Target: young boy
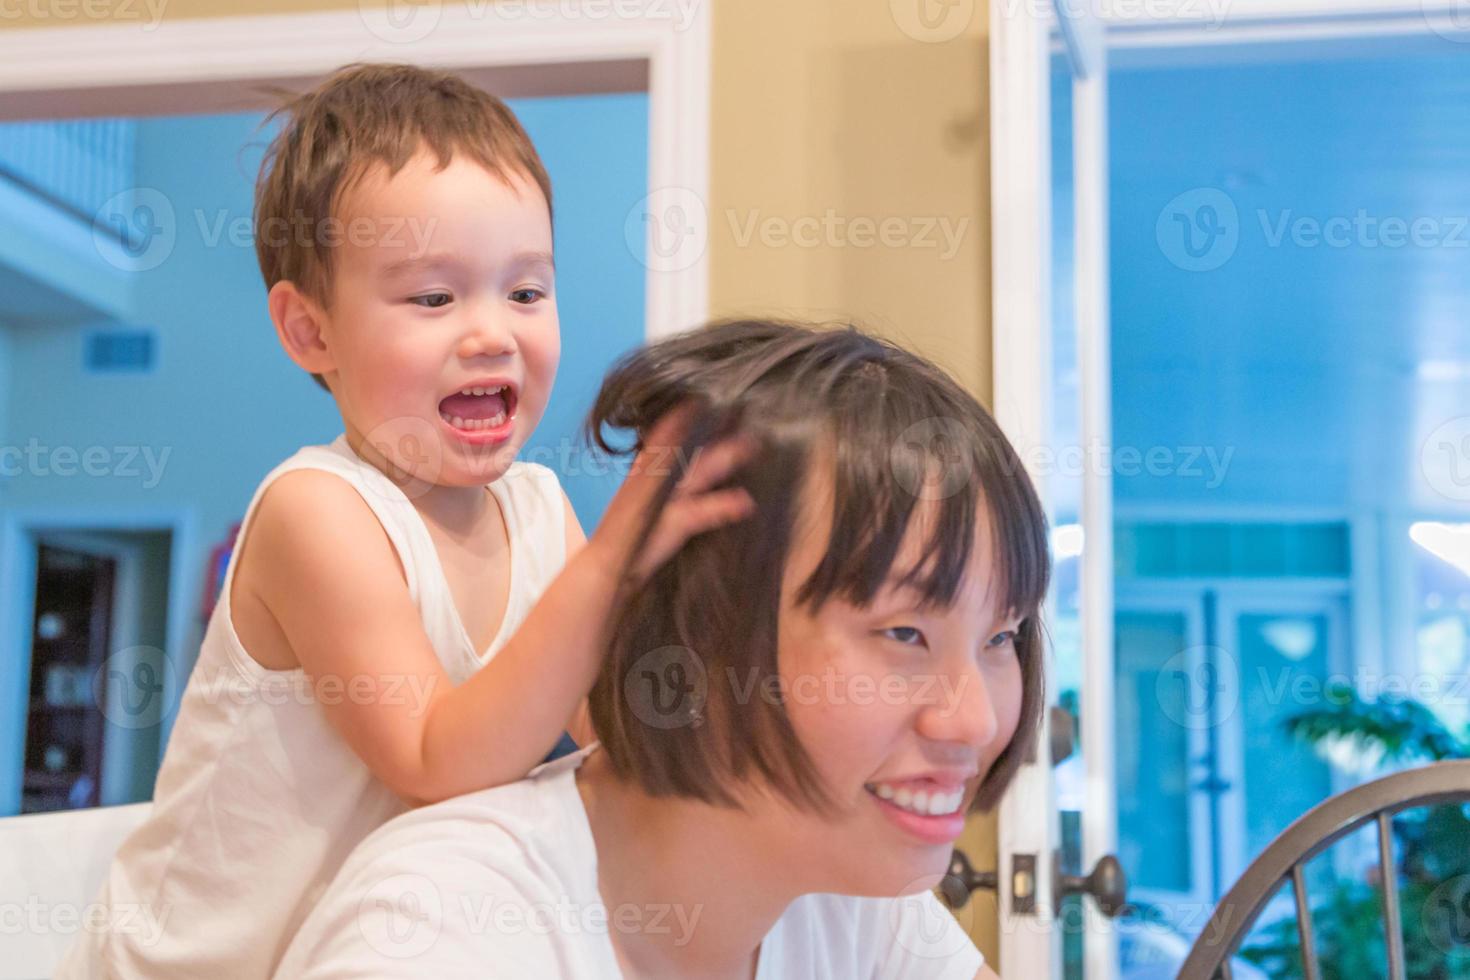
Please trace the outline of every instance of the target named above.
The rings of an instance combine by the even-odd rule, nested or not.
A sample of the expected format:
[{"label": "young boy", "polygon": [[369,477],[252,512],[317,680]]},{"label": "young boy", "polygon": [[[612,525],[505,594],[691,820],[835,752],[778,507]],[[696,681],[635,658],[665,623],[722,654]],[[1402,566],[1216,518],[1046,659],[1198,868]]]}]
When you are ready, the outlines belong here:
[{"label": "young boy", "polygon": [[[638,544],[663,477],[690,424],[689,404],[669,412],[640,439],[643,450],[589,542],[550,469],[513,459],[543,415],[559,359],[549,179],[529,139],[504,103],[450,75],[403,66],[351,65],[286,107],[286,124],[269,149],[257,187],[257,248],[274,325],[287,355],[331,393],[345,429],[331,445],[304,447],[265,477],[251,500],[159,773],[151,818],[121,846],[99,896],[103,906],[142,908],[151,914],[109,920],[162,922],[161,937],[122,928],[82,936],[57,977],[248,978],[269,976],[298,925],[352,848],[370,831],[413,806],[520,779],[547,755],[570,724],[579,742],[588,738],[583,704],[600,664],[609,610],[619,589],[635,586],[694,534],[747,516],[752,502],[743,490],[714,488],[749,456],[749,442],[730,436],[692,460],[679,487]],[[617,578],[631,557],[632,581]]]}]

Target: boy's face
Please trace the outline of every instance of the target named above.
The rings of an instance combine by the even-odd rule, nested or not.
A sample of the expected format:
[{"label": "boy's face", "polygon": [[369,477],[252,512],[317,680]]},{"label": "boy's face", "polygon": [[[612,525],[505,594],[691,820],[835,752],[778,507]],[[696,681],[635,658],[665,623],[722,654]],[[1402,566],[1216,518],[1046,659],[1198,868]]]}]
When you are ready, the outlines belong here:
[{"label": "boy's face", "polygon": [[340,211],[341,243],[334,254],[332,301],[322,333],[336,370],[327,373],[352,443],[370,449],[369,457],[430,484],[473,487],[502,476],[542,417],[557,370],[560,348],[548,203],[534,182],[517,175],[505,182],[463,153],[438,172],[433,154],[419,152],[390,180],[383,166],[376,166],[344,196]]},{"label": "boy's face", "polygon": [[[834,596],[817,612],[793,604],[794,591],[815,569],[825,551],[832,513],[830,480],[818,479],[807,486],[783,581],[778,633],[778,661],[788,718],[834,800],[837,813],[822,815],[794,808],[783,800],[771,801],[782,812],[761,823],[778,828],[795,866],[823,891],[863,895],[911,894],[935,886],[946,871],[953,845],[980,784],[1018,729],[1022,703],[1022,669],[1013,640],[1021,621],[994,607],[993,545],[986,520],[980,519],[963,585],[950,609],[918,610],[915,596],[885,586],[866,609]],[[893,564],[895,574],[920,562],[928,536],[932,503],[919,506]]]}]

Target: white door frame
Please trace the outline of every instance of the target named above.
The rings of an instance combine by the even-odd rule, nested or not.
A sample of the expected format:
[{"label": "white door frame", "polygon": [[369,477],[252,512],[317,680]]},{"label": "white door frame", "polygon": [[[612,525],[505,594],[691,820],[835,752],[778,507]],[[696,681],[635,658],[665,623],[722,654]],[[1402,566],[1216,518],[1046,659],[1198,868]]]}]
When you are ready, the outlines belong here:
[{"label": "white door frame", "polygon": [[[1050,316],[1051,216],[1049,21],[1009,10],[1001,0],[989,4],[991,156],[993,410],[999,426],[1018,448],[1049,512],[1046,474],[1025,450],[1045,443],[1049,434],[1052,389]],[[1060,975],[1059,943],[1051,924],[1053,851],[1060,836],[1049,748],[1047,715],[1045,711],[1035,759],[1023,764],[998,807],[997,896],[1000,936],[999,975],[1050,980]],[[1037,914],[1026,917],[1012,914],[1019,885],[1033,894]],[[1036,873],[1030,882],[1018,881],[1013,859],[1016,854],[1034,855]],[[1053,675],[1049,651],[1046,674]]]},{"label": "white door frame", "polygon": [[[994,411],[1003,430],[1024,451],[1046,445],[1051,426],[1050,201],[1050,59],[1065,50],[1077,58],[1077,38],[1053,30],[1057,19],[1046,0],[992,0],[989,19],[992,225],[992,337]],[[1102,30],[1082,32],[1083,45],[1095,37],[1105,53],[1096,63],[1116,69],[1352,55],[1366,48],[1411,51],[1470,40],[1470,19],[1456,0],[1179,0],[1171,4],[1114,3],[1107,0],[1055,0],[1068,20],[1100,15]],[[1111,443],[1107,270],[1106,214],[1106,185],[1097,186],[1096,175],[1106,173],[1106,99],[1086,90],[1086,79],[1077,82],[1073,101],[1077,220],[1075,250],[1080,429],[1084,452],[1090,457]],[[1094,748],[1088,760],[1087,801],[1093,812],[1083,823],[1085,871],[1113,847],[1117,817],[1111,801],[1112,710],[1111,479],[1107,469],[1086,465],[1082,490],[1082,520],[1085,534],[1080,599],[1089,710],[1084,710],[1082,744]],[[1045,736],[1036,762],[1024,767],[1000,807],[998,842],[1003,975],[1047,978],[1060,974],[1055,938],[1006,915],[1011,902],[1010,856],[1019,852],[1039,855],[1038,904],[1050,908],[1050,856],[1058,838]],[[1111,980],[1117,973],[1111,933],[1088,911],[1086,969],[1089,980]],[[1028,455],[1028,467],[1046,501],[1046,476]]]},{"label": "white door frame", "polygon": [[[1052,386],[1050,65],[1053,27],[1058,27],[1072,64],[1075,127],[1076,297],[1082,446],[1104,446],[1109,438],[1106,116],[1107,51],[1102,41],[1102,22],[1077,5],[1063,8],[1059,19],[1030,5],[997,0],[990,5],[991,76],[990,80],[994,409],[998,423],[1018,448],[1050,514],[1047,474],[1035,449],[1050,443]],[[1053,908],[1054,855],[1060,838],[1048,738],[1044,728],[1035,760],[1024,765],[1000,805],[998,894],[1002,937],[999,971],[1003,976],[1060,977],[1060,949]],[[1082,714],[1081,744],[1110,748],[1086,755],[1086,813],[1113,814],[1112,710],[1111,487],[1090,458],[1084,468],[1081,515],[1087,538],[1081,557],[1080,613],[1084,643],[1084,684],[1092,708]],[[1094,906],[1085,904],[1088,978],[1103,978],[1116,959],[1114,930],[1102,928]],[[1086,869],[1115,846],[1115,819],[1083,823],[1083,858]],[[1033,855],[1037,874],[1031,882],[1018,882],[1012,861],[1015,854]],[[1035,912],[1013,915],[1017,885],[1029,885],[1035,895]]]},{"label": "white door frame", "polygon": [[[491,78],[501,94],[577,94],[645,88],[648,95],[649,197],[631,206],[629,222],[644,224],[646,336],[653,339],[697,325],[708,312],[707,226],[710,93],[710,10],[706,3],[628,4],[564,0],[554,5],[498,4],[485,0],[464,4],[409,4],[392,0],[384,9],[362,4],[347,10],[304,14],[162,20],[154,26],[130,23],[0,31],[0,118],[146,113],[261,108],[272,103],[248,88],[262,83],[301,84],[349,62],[378,60],[451,68]],[[690,232],[686,245],[673,257],[655,252],[653,234],[675,222]]]}]

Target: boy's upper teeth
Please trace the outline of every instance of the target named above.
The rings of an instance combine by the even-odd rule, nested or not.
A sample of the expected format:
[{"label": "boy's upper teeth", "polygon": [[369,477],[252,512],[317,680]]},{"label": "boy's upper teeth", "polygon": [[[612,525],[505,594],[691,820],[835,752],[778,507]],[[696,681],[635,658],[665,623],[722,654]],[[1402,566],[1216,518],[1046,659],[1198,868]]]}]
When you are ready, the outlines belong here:
[{"label": "boy's upper teeth", "polygon": [[482,387],[478,386],[461,389],[459,393],[465,395],[481,395],[498,393],[504,390],[506,386],[502,385],[491,387]]},{"label": "boy's upper teeth", "polygon": [[899,808],[924,815],[935,816],[952,814],[958,811],[963,802],[964,794],[963,787],[951,791],[919,789],[914,790],[907,786],[897,786],[881,782],[868,784],[867,788],[876,795]]}]

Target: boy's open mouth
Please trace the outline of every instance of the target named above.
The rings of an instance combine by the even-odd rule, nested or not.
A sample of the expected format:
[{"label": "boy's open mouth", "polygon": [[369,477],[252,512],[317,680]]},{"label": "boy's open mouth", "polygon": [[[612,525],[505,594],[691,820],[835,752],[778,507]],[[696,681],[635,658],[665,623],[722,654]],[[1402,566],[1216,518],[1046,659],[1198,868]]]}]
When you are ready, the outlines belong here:
[{"label": "boy's open mouth", "polygon": [[494,384],[487,386],[477,386],[467,387],[442,399],[439,405],[439,416],[454,427],[470,431],[495,428],[504,424],[508,418],[513,417],[517,401],[516,391],[511,384]]}]

